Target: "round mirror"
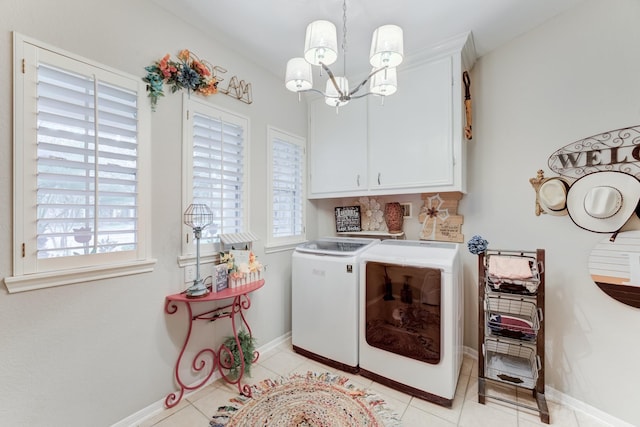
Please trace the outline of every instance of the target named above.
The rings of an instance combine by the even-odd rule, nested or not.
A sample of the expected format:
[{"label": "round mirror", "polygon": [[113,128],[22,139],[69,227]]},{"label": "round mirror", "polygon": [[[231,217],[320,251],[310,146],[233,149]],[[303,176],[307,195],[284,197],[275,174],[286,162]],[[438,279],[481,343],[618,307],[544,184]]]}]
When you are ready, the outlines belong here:
[{"label": "round mirror", "polygon": [[590,254],[588,263],[589,271],[594,282],[606,293],[613,298],[625,304],[635,307],[640,309],[640,230],[620,232],[612,242],[611,235],[607,234],[594,248]]}]

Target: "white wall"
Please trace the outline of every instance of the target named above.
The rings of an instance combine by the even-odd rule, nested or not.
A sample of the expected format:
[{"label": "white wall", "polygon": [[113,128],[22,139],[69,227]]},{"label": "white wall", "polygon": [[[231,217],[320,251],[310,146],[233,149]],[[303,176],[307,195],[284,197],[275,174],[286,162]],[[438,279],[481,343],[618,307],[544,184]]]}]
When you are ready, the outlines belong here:
[{"label": "white wall", "polygon": [[[605,236],[585,231],[574,225],[568,217],[534,216],[534,194],[528,180],[541,168],[547,176],[555,175],[548,169],[547,159],[556,150],[574,141],[598,133],[640,123],[640,58],[638,54],[640,2],[633,0],[594,0],[582,5],[481,59],[474,70],[475,124],[476,141],[469,146],[469,195],[463,201],[467,234],[480,233],[496,248],[545,248],[547,261],[546,313],[547,385],[634,425],[640,425],[640,412],[630,403],[639,399],[640,371],[637,367],[640,344],[637,340],[640,310],[617,302],[601,291],[590,279],[587,262],[590,251]],[[466,263],[469,276],[476,277],[473,255],[467,254]],[[476,329],[467,323],[467,343],[474,344]],[[474,295],[474,281],[467,280],[468,296]]]},{"label": "white wall", "polygon": [[[576,140],[609,130],[640,124],[640,3],[636,0],[590,0],[478,60],[471,74],[474,117],[474,140],[468,144],[468,194],[462,199],[459,211],[464,217],[465,239],[479,233],[490,242],[490,247],[504,249],[546,249],[547,268],[546,305],[546,383],[555,390],[633,425],[640,425],[640,414],[636,402],[640,401],[639,336],[640,310],[615,301],[600,290],[590,279],[586,262],[590,251],[605,236],[578,229],[569,218],[534,214],[534,192],[529,181],[542,168],[547,176],[554,176],[547,166],[547,159],[556,150]],[[465,271],[465,345],[477,349],[477,258],[463,247]],[[333,208],[343,200],[317,201],[320,212],[318,230],[320,235],[333,233]]]},{"label": "white wall", "polygon": [[[153,273],[9,295],[3,287],[0,296],[0,425],[105,426],[110,425],[162,399],[176,388],[173,378],[173,368],[186,331],[185,310],[171,316],[164,313],[164,297],[185,289],[183,272],[177,266],[181,233],[181,95],[168,93],[159,100],[157,112],[152,114],[153,218],[152,255],[159,260]],[[290,332],[290,252],[265,254],[267,194],[266,163],[266,128],[268,124],[306,136],[306,109],[284,87],[280,79],[241,57],[230,47],[219,45],[214,39],[171,17],[148,0],[59,0],[52,2],[37,0],[3,0],[0,16],[0,122],[0,266],[0,278],[12,275],[12,203],[12,30],[57,47],[141,77],[145,75],[144,67],[168,53],[174,56],[182,49],[189,48],[201,58],[228,69],[227,80],[236,75],[252,84],[254,102],[250,106],[220,93],[208,98],[208,102],[250,117],[251,128],[250,155],[251,230],[263,239],[255,247],[259,259],[268,266],[265,287],[253,295],[249,317],[259,346]],[[198,326],[197,336],[202,343],[227,333],[228,326],[204,323]]]}]

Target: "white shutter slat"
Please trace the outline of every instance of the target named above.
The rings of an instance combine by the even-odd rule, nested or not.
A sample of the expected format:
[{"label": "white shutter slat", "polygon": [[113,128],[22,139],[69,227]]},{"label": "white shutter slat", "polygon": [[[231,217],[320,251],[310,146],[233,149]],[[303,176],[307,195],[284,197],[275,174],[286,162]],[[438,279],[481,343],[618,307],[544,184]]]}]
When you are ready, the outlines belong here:
[{"label": "white shutter slat", "polygon": [[92,122],[93,117],[85,119],[86,118],[75,118],[68,116],[64,110],[56,110],[56,114],[43,111],[38,111],[38,128],[64,129],[70,132],[80,133],[82,131],[93,135],[94,129]]},{"label": "white shutter slat", "polygon": [[40,93],[38,97],[38,103],[41,112],[59,112],[63,111],[69,115],[73,115],[77,118],[82,118],[83,120],[92,120],[94,114],[93,97],[90,93],[80,99],[76,99],[74,103],[63,101],[60,97],[54,98],[57,95],[61,95],[66,93],[73,94],[73,92],[59,88],[49,88],[48,94]]}]

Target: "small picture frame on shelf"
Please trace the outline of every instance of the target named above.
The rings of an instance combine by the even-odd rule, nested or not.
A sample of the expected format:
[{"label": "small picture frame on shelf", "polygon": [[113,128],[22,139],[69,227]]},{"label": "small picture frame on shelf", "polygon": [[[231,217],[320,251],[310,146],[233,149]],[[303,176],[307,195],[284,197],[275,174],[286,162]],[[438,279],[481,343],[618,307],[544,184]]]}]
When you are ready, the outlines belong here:
[{"label": "small picture frame on shelf", "polygon": [[336,232],[357,232],[361,231],[361,225],[360,206],[347,206],[345,207],[336,207],[335,210]]},{"label": "small picture frame on shelf", "polygon": [[245,250],[231,249],[229,252],[232,257],[234,261],[235,266],[240,269],[244,268],[248,268],[249,263],[250,259],[250,255],[251,251],[249,250]]},{"label": "small picture frame on shelf", "polygon": [[412,216],[412,203],[408,202],[406,203],[401,203],[401,205],[403,209],[403,218],[411,218]]},{"label": "small picture frame on shelf", "polygon": [[228,275],[227,264],[225,263],[223,264],[219,264],[215,266],[214,271],[214,277],[212,289],[213,292],[219,292],[229,287],[228,280]]}]

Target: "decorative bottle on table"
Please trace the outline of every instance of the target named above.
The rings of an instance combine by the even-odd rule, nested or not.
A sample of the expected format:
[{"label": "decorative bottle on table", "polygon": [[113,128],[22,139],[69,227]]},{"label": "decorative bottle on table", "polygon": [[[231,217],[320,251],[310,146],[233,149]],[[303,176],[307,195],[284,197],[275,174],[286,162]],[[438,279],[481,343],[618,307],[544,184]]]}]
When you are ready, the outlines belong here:
[{"label": "decorative bottle on table", "polygon": [[402,232],[404,211],[402,205],[397,202],[393,202],[385,204],[385,212],[384,216],[385,220],[389,233],[393,234]]}]

